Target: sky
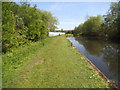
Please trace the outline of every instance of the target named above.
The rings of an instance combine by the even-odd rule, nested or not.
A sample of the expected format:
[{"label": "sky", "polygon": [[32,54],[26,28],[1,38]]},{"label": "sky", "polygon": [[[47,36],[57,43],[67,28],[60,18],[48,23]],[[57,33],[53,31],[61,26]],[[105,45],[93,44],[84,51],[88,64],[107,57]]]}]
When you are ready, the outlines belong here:
[{"label": "sky", "polygon": [[109,8],[111,3],[109,2],[30,2],[31,6],[35,5],[36,4],[38,9],[44,10],[46,11],[50,11],[53,15],[54,16],[58,19],[59,23],[57,26],[59,31],[61,29],[67,30],[71,30],[75,28],[75,26],[77,26],[82,23],[87,19],[87,17],[91,16],[104,15],[106,14]]}]

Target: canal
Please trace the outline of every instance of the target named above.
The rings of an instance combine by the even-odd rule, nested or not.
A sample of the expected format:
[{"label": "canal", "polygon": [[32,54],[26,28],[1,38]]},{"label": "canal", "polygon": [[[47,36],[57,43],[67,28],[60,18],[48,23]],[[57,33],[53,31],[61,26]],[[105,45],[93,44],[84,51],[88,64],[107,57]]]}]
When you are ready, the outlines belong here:
[{"label": "canal", "polygon": [[69,39],[71,43],[85,56],[101,71],[108,79],[117,85],[119,85],[120,83],[120,70],[118,68],[119,65],[118,65],[120,62],[119,57],[120,59],[120,48],[118,43],[114,43],[109,41],[101,40],[96,38],[90,37],[77,36],[75,37],[67,37],[68,41]]}]

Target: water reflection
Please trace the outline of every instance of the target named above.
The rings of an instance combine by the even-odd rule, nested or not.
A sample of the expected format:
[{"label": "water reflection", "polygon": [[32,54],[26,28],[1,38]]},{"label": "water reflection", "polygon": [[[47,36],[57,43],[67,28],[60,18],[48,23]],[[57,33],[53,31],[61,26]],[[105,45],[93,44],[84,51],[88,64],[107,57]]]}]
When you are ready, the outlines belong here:
[{"label": "water reflection", "polygon": [[[110,42],[106,42],[106,41],[95,38],[89,37],[90,38],[86,37],[78,36],[80,37],[72,37],[68,38],[72,43],[74,42],[74,44],[80,52],[84,54],[87,58],[91,60],[91,62],[101,70],[109,79],[114,80],[117,82],[119,81],[120,83],[120,70],[118,68],[119,65],[118,65],[120,62],[119,60],[120,56],[120,47],[117,46],[120,46],[116,43]],[[77,41],[75,43],[74,39],[75,40]]]},{"label": "water reflection", "polygon": [[118,77],[118,69],[119,71],[118,66],[119,61],[118,58],[120,58],[119,52],[120,54],[119,49],[115,48],[113,48],[113,47],[109,45],[110,46],[105,46],[103,49],[103,53],[102,51],[103,55],[104,60],[103,58],[104,62],[108,63],[109,67],[109,71],[113,73],[113,75]]},{"label": "water reflection", "polygon": [[99,41],[93,38],[88,37],[90,38],[84,37],[75,37],[75,38],[80,44],[84,45],[85,49],[90,53],[88,54],[99,56],[101,54],[102,48],[104,47],[104,43],[103,45],[104,42],[103,42],[99,43]]}]

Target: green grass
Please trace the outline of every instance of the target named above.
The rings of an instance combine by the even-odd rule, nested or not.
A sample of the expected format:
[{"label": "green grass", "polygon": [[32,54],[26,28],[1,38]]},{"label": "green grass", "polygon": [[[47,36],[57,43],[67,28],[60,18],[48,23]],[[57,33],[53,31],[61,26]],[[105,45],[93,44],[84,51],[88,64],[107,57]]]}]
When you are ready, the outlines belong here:
[{"label": "green grass", "polygon": [[82,55],[74,48],[72,48],[70,43],[66,38],[65,40],[65,36],[56,36],[58,37],[53,37],[45,39],[45,40],[34,43],[33,43],[29,46],[21,47],[15,50],[11,53],[6,53],[8,54],[3,55],[3,87],[5,88],[9,87],[10,88],[106,88],[109,86],[108,85],[98,74],[84,59]]}]

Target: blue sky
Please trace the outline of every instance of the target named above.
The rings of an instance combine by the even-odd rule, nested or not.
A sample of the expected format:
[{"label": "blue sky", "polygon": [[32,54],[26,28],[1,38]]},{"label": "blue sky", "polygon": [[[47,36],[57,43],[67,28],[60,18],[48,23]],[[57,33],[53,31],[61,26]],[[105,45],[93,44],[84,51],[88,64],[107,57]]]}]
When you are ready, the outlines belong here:
[{"label": "blue sky", "polygon": [[85,21],[87,16],[91,16],[102,15],[106,14],[109,8],[111,3],[109,2],[30,2],[30,3],[32,6],[36,4],[38,9],[49,11],[56,17],[57,17],[57,18],[59,22],[58,29],[70,30],[75,28],[74,27],[79,25],[79,24],[84,22]]}]

